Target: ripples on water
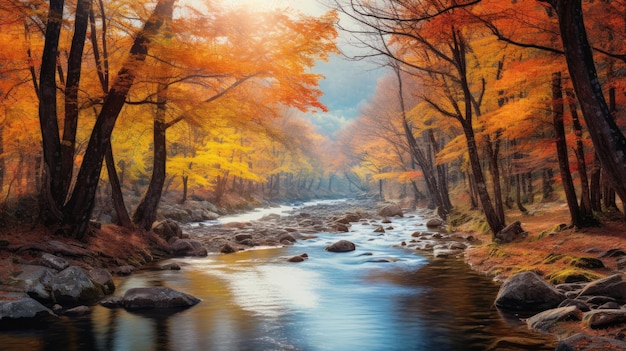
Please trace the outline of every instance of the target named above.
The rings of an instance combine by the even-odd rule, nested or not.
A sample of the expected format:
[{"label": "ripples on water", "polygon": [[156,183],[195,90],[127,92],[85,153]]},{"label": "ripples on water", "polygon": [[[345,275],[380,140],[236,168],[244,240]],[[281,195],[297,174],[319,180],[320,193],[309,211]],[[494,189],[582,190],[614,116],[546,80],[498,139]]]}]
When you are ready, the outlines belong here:
[{"label": "ripples on water", "polygon": [[[247,251],[234,254],[172,260],[181,265],[182,271],[141,271],[118,281],[117,295],[122,295],[128,288],[150,285],[164,285],[200,297],[204,301],[190,309],[169,315],[149,315],[133,314],[121,309],[111,310],[96,305],[90,318],[66,319],[46,330],[0,333],[1,350],[263,350],[413,350],[434,351],[523,350],[514,343],[495,342],[502,337],[532,339],[543,346],[526,347],[526,350],[554,350],[554,344],[550,337],[532,334],[520,323],[507,323],[492,306],[498,287],[488,279],[470,271],[460,259],[429,259],[411,250],[395,246],[421,228],[417,218],[393,219],[393,228],[381,236],[370,226],[355,224],[349,234],[321,234],[315,239],[300,242],[285,248]],[[357,243],[357,251],[338,254],[324,251],[325,246],[341,238]],[[310,257],[304,263],[288,263],[285,259],[305,251]],[[393,262],[373,262],[382,259]]]}]

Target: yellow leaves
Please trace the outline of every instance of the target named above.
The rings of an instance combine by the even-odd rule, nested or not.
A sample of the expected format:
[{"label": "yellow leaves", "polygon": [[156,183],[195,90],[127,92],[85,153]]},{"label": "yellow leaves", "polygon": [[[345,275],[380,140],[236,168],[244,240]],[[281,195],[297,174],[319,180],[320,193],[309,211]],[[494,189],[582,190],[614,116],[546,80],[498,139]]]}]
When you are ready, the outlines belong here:
[{"label": "yellow leaves", "polygon": [[376,180],[394,180],[400,183],[408,183],[417,179],[423,177],[423,173],[419,171],[414,170],[412,171],[406,171],[386,172],[372,175],[372,178]]}]

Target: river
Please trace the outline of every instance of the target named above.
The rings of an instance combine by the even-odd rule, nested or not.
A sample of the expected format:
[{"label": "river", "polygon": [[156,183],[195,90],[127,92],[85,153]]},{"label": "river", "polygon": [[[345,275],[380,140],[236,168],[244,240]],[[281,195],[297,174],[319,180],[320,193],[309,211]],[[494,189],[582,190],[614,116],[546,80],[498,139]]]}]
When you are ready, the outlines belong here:
[{"label": "river", "polygon": [[[532,333],[514,316],[503,317],[492,305],[499,285],[469,269],[461,259],[435,259],[397,245],[417,230],[426,230],[417,214],[394,220],[384,235],[372,232],[372,227],[355,223],[348,234],[321,233],[314,239],[298,241],[295,245],[281,248],[251,250],[228,255],[210,255],[205,258],[183,258],[167,260],[181,265],[181,271],[159,271],[143,270],[116,280],[118,296],[133,287],[163,285],[194,295],[204,300],[192,308],[172,314],[136,314],[122,310],[94,306],[89,317],[66,319],[47,329],[0,333],[0,350],[266,350],[347,350],[412,350],[435,351],[522,350],[554,350],[555,343],[551,337]],[[357,250],[349,253],[329,253],[323,247],[341,238],[357,243]],[[286,258],[306,252],[310,258],[301,263],[289,263]],[[258,212],[234,217],[229,220],[249,220],[265,214]],[[290,211],[291,206],[267,211]]]}]

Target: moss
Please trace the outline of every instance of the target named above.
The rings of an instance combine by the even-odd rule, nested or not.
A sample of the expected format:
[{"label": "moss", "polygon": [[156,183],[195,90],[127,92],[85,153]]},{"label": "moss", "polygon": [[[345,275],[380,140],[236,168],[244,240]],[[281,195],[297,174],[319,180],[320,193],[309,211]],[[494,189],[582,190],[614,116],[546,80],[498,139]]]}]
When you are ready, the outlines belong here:
[{"label": "moss", "polygon": [[543,261],[543,263],[548,264],[553,264],[562,259],[568,256],[562,254],[558,254],[550,253]]},{"label": "moss", "polygon": [[546,277],[549,282],[553,284],[569,283],[578,282],[588,282],[602,278],[602,276],[591,271],[574,267],[575,268],[569,268],[562,270],[560,270],[550,274]]},{"label": "moss", "polygon": [[571,258],[570,265],[575,267],[593,269],[601,268],[605,268],[605,267],[603,263],[600,259],[588,257],[577,257],[575,258]]}]

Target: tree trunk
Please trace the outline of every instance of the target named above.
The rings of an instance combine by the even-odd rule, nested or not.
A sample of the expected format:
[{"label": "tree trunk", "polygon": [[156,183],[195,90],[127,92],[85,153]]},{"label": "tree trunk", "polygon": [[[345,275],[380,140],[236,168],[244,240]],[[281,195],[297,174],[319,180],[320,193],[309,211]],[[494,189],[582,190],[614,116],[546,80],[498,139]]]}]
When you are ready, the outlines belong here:
[{"label": "tree trunk", "polygon": [[488,154],[489,169],[492,180],[494,195],[494,203],[496,212],[500,219],[503,223],[505,222],[504,205],[502,199],[502,192],[500,182],[500,176],[498,160],[499,154],[499,147],[500,141],[498,140],[500,132],[496,133],[496,140],[492,141],[488,134],[486,140],[487,155]]},{"label": "tree trunk", "polygon": [[601,167],[597,155],[594,154],[594,159],[592,164],[591,175],[590,195],[591,199],[591,204],[593,211],[600,212],[602,211],[602,206]]},{"label": "tree trunk", "polygon": [[133,228],[134,226],[125,205],[121,188],[121,184],[115,166],[114,158],[110,144],[105,156],[106,165],[111,189],[112,200],[117,219],[117,224],[126,228]]},{"label": "tree trunk", "polygon": [[606,171],[607,179],[626,206],[626,164],[626,139],[619,129],[611,115],[602,91],[597,75],[591,49],[588,41],[583,19],[581,0],[553,0],[553,5],[557,11],[562,41],[570,74],[578,100],[595,149],[603,167]]},{"label": "tree trunk", "polygon": [[78,174],[72,195],[63,210],[63,223],[70,226],[71,235],[80,239],[86,233],[89,220],[94,207],[95,194],[97,189],[104,156],[108,148],[113,128],[136,76],[137,70],[142,64],[147,56],[150,39],[157,34],[164,21],[164,16],[172,12],[173,5],[175,0],[160,0],[152,14],[136,37],[130,51],[130,56],[121,68],[115,81],[104,101],[102,108],[93,128],[91,136],[85,152],[83,162]]},{"label": "tree trunk", "polygon": [[569,107],[571,113],[576,139],[575,153],[577,158],[578,170],[581,186],[581,194],[580,207],[581,215],[586,218],[593,216],[592,204],[591,203],[589,183],[587,172],[587,168],[585,160],[585,153],[582,138],[582,126],[579,119],[575,99],[574,92],[570,89],[566,89],[566,96],[568,97]]},{"label": "tree trunk", "polygon": [[183,204],[185,203],[187,199],[188,189],[188,180],[189,176],[187,175],[182,175],[183,191],[182,197],[180,203]]},{"label": "tree trunk", "polygon": [[91,9],[92,0],[78,0],[75,16],[74,34],[68,59],[67,78],[65,85],[65,98],[64,102],[65,114],[63,130],[63,139],[60,146],[61,155],[60,190],[65,202],[65,197],[69,190],[72,179],[74,164],[75,146],[79,115],[78,96],[79,86],[81,75],[82,59]]},{"label": "tree trunk", "polygon": [[41,214],[42,218],[46,224],[60,223],[63,218],[61,211],[64,203],[65,197],[61,183],[61,148],[57,115],[57,99],[56,66],[64,6],[64,0],[50,0],[45,36],[45,40],[41,63],[39,89],[39,117],[42,136],[44,166],[42,174],[42,191],[40,196]]},{"label": "tree trunk", "polygon": [[167,95],[167,88],[165,84],[159,84],[157,95],[157,108],[154,120],[153,141],[153,166],[152,173],[149,185],[133,216],[133,221],[138,227],[146,230],[150,230],[156,218],[161,197],[166,178],[166,161],[167,157],[166,144],[166,126],[165,122]]},{"label": "tree trunk", "polygon": [[519,173],[515,175],[516,200],[516,204],[520,212],[525,213],[527,212],[527,209],[523,206],[521,196],[521,188],[522,188],[521,184],[521,180],[522,176]]},{"label": "tree trunk", "polygon": [[552,91],[553,107],[552,111],[555,136],[555,143],[558,159],[560,173],[565,194],[573,226],[579,227],[583,227],[583,220],[578,203],[574,186],[570,171],[569,164],[564,125],[564,107],[560,72],[556,72],[552,74]]}]

